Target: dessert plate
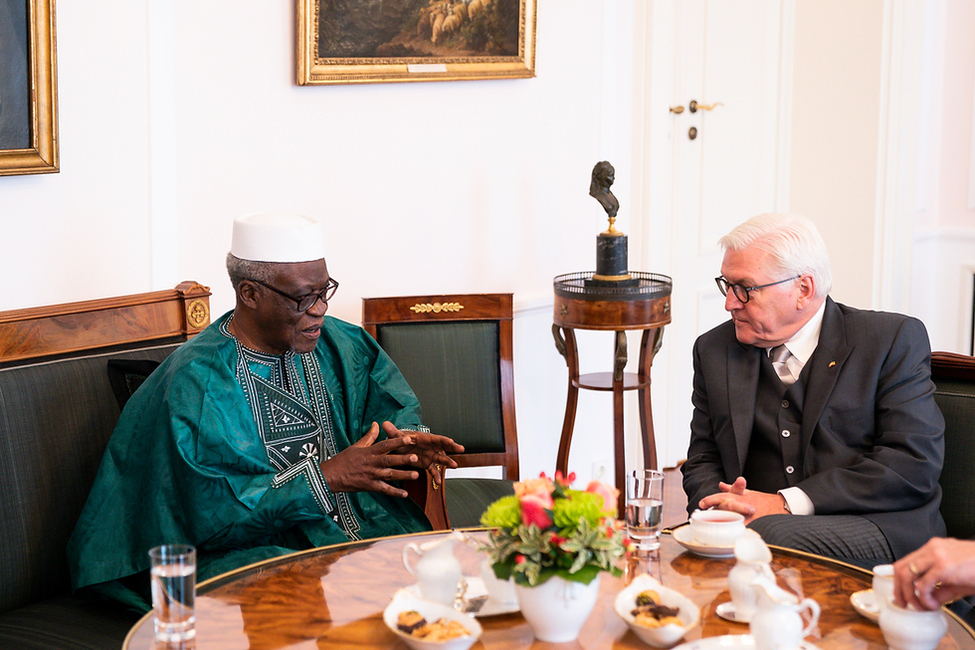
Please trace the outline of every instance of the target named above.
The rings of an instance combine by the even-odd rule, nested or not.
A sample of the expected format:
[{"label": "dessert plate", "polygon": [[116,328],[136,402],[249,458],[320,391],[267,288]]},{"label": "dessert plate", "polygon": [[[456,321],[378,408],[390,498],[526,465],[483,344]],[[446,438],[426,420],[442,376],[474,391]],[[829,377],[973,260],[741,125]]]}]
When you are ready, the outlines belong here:
[{"label": "dessert plate", "polygon": [[671,532],[673,539],[686,549],[697,555],[708,558],[727,558],[734,557],[734,546],[710,546],[702,544],[695,539],[692,534],[689,526],[685,525],[674,529]]},{"label": "dessert plate", "polygon": [[872,589],[854,592],[850,597],[850,601],[854,609],[860,614],[866,618],[874,622],[878,622],[879,618],[879,609]]},{"label": "dessert plate", "polygon": [[[726,635],[709,637],[693,641],[678,646],[673,650],[754,650],[756,646],[753,637],[749,634],[744,635]],[[799,645],[800,650],[818,650],[817,646],[803,641]]]}]

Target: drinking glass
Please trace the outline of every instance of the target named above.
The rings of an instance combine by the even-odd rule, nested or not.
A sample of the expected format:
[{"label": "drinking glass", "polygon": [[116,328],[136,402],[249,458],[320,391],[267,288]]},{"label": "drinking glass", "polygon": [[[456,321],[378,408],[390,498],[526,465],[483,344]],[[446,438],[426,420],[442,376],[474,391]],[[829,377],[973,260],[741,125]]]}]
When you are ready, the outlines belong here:
[{"label": "drinking glass", "polygon": [[626,478],[626,513],[625,518],[628,534],[633,543],[633,547],[638,550],[654,550],[659,548],[662,524],[664,474],[658,470],[642,469],[630,472]]},{"label": "drinking glass", "polygon": [[193,546],[173,544],[155,547],[149,551],[151,588],[153,605],[155,636],[157,641],[165,643],[175,643],[188,640],[195,636],[195,613],[194,608],[196,568],[196,550]]}]

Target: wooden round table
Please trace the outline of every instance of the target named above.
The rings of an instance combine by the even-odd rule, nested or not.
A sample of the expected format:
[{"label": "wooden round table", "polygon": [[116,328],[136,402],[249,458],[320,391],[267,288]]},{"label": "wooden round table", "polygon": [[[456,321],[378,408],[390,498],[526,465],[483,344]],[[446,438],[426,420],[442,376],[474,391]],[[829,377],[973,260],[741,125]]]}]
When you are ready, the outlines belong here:
[{"label": "wooden round table", "polygon": [[[195,642],[181,646],[183,650],[316,650],[320,648],[390,649],[405,650],[405,646],[384,625],[381,614],[397,590],[416,582],[403,566],[401,553],[406,543],[431,540],[448,533],[429,533],[336,545],[273,559],[217,577],[199,585],[196,601],[197,633]],[[685,642],[712,636],[748,634],[748,626],[729,622],[716,616],[716,606],[730,600],[726,581],[734,559],[705,559],[689,553],[665,532],[659,554],[630,559],[621,579],[602,574],[599,599],[575,644],[558,645],[564,648],[648,650],[615,612],[612,600],[634,575],[649,572],[666,586],[680,591],[701,608],[701,624],[687,632]],[[817,601],[822,609],[817,635],[805,639],[820,650],[887,650],[878,626],[853,610],[849,595],[870,587],[871,574],[864,570],[803,553],[774,549],[773,569],[780,578],[787,569],[798,573],[804,595]],[[485,631],[474,649],[509,650],[549,646],[535,640],[524,618],[517,612],[479,619]],[[937,650],[975,650],[975,633],[950,613],[949,627]],[[152,614],[141,619],[127,637],[122,650],[161,650],[153,642]],[[466,575],[476,575],[480,557],[474,547],[456,548]]]},{"label": "wooden round table", "polygon": [[[558,276],[553,281],[555,297],[553,320],[553,333],[557,349],[566,360],[569,375],[566,409],[557,458],[556,469],[567,475],[569,454],[580,389],[613,392],[615,483],[620,492],[618,511],[623,512],[625,497],[625,456],[623,396],[625,391],[637,389],[645,469],[657,469],[657,461],[650,393],[652,360],[661,346],[664,326],[671,322],[670,298],[672,285],[671,278],[654,273],[631,272],[631,284],[616,287],[592,283],[592,271]],[[580,374],[574,329],[615,331],[614,361],[612,372]],[[623,371],[627,361],[626,331],[641,331],[642,335],[637,370],[634,374]]]}]

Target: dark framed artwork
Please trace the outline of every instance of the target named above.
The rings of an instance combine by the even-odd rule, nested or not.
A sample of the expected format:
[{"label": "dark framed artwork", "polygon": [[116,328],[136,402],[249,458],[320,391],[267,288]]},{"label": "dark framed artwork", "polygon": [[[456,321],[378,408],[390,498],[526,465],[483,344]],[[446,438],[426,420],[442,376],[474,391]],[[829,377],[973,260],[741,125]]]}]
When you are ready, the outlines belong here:
[{"label": "dark framed artwork", "polygon": [[304,85],[461,80],[534,77],[535,72],[535,36],[536,0],[297,0],[297,84]]},{"label": "dark framed artwork", "polygon": [[0,0],[0,175],[47,173],[58,172],[55,12],[54,0]]}]

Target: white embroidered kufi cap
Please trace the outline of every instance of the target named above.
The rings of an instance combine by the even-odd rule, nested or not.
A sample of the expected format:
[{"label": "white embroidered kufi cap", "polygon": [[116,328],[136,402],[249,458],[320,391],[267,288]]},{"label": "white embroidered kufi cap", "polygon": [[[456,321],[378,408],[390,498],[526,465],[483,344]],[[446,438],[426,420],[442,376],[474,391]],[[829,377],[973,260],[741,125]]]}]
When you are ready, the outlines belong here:
[{"label": "white embroidered kufi cap", "polygon": [[325,239],[324,228],[321,222],[303,215],[284,213],[261,213],[238,218],[234,221],[233,228],[231,254],[240,259],[259,262],[290,263],[313,261],[325,258]]}]

